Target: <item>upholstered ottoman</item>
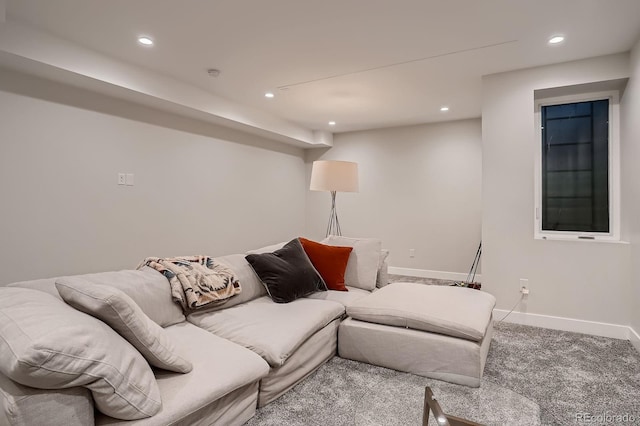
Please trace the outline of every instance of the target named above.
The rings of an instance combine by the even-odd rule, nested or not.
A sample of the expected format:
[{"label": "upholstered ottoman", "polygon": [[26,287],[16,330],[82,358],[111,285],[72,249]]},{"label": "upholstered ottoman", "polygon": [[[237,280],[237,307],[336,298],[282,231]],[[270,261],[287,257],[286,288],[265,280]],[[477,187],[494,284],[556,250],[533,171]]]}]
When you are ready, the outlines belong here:
[{"label": "upholstered ottoman", "polygon": [[393,283],[355,302],[346,308],[349,318],[340,324],[338,339],[338,353],[342,357],[467,386],[479,387],[492,336],[492,312],[495,305],[495,297],[485,292],[467,288],[428,285],[413,283]]}]

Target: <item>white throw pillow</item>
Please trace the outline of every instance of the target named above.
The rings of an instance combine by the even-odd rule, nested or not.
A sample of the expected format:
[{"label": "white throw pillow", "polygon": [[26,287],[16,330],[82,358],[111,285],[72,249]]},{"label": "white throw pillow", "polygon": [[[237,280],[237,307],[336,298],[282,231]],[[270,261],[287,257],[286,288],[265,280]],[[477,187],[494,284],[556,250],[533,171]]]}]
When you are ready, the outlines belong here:
[{"label": "white throw pillow", "polygon": [[321,242],[328,245],[337,246],[353,247],[347,266],[345,273],[345,282],[346,286],[355,287],[370,291],[374,290],[376,286],[377,276],[381,253],[381,239],[365,238],[359,239],[340,236],[330,236]]},{"label": "white throw pillow", "polygon": [[93,284],[80,276],[60,278],[56,283],[56,288],[65,302],[77,309],[103,321],[135,347],[152,366],[181,373],[186,373],[192,371],[192,364],[178,355],[175,347],[166,335],[164,329],[150,319],[131,298],[121,291],[113,287],[97,284]]},{"label": "white throw pillow", "polygon": [[79,386],[87,387],[91,392],[97,409],[107,415],[118,419],[131,420],[149,417],[157,413],[161,408],[160,392],[153,373],[144,358],[125,340],[103,322],[72,308],[50,294],[32,289],[0,287],[0,372],[16,382],[28,386],[41,389],[62,389]]}]

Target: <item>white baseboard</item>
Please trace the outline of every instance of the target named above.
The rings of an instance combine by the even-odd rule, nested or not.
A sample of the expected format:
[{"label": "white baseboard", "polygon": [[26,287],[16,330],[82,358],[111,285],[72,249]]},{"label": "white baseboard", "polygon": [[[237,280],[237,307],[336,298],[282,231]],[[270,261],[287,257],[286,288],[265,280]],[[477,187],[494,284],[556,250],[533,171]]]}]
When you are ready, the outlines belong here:
[{"label": "white baseboard", "polygon": [[[627,340],[631,340],[630,332],[631,328],[627,326],[598,322],[560,317],[520,312],[515,311],[503,320],[506,322],[533,326],[558,330],[574,332],[606,337]],[[505,317],[509,311],[500,309],[493,309],[494,317],[495,321],[499,321]],[[640,337],[636,334],[638,344],[640,347]]]},{"label": "white baseboard", "polygon": [[633,328],[629,327],[629,340],[638,352],[640,352],[640,336]]},{"label": "white baseboard", "polygon": [[[462,281],[466,280],[468,273],[462,273],[430,270],[407,268],[395,267],[389,266],[388,270],[389,274],[410,276],[412,277],[431,278]],[[481,275],[476,275],[474,282],[481,282]]]}]

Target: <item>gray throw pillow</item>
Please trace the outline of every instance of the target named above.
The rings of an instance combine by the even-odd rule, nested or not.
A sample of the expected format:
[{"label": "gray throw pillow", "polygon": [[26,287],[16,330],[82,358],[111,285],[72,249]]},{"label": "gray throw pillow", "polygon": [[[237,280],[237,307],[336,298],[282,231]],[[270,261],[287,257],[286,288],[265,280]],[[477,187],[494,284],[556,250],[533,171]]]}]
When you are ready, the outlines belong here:
[{"label": "gray throw pillow", "polygon": [[325,283],[312,264],[305,252],[299,240],[296,238],[272,253],[250,254],[245,257],[265,286],[270,297],[275,303],[287,303],[318,291],[325,291],[327,288]]}]

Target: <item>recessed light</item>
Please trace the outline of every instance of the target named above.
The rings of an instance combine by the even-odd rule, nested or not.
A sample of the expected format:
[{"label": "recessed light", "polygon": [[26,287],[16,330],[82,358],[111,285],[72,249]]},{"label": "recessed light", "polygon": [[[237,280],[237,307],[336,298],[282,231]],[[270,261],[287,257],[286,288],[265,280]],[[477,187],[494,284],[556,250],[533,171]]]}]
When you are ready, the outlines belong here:
[{"label": "recessed light", "polygon": [[274,98],[275,94],[274,96],[274,93],[270,92],[268,92],[263,95],[267,98]]},{"label": "recessed light", "polygon": [[449,107],[448,106],[444,106],[440,108],[441,113],[442,112],[445,112],[449,111]]},{"label": "recessed light", "polygon": [[327,123],[331,126],[335,126],[336,124],[336,122],[334,121],[330,121]]},{"label": "recessed light", "polygon": [[564,41],[565,37],[560,35],[556,35],[556,36],[551,37],[548,42],[550,44],[556,44],[560,43]]},{"label": "recessed light", "polygon": [[154,43],[152,39],[146,36],[142,36],[138,38],[138,42],[143,45],[148,46],[152,46]]}]

